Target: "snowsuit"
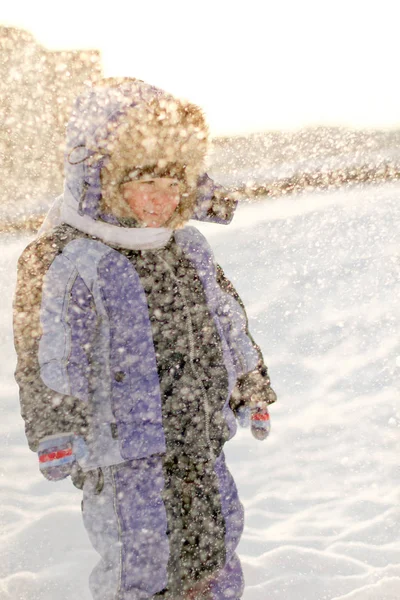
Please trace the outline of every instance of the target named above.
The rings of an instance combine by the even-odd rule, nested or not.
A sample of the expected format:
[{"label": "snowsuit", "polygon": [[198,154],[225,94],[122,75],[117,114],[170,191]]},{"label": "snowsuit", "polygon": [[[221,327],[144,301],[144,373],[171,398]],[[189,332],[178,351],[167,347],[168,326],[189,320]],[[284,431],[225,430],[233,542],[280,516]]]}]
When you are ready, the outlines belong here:
[{"label": "snowsuit", "polygon": [[[232,287],[215,263],[206,239],[192,226],[170,231],[141,230],[101,214],[101,184],[98,178],[105,156],[98,163],[68,162],[66,184],[58,225],[27,247],[20,259],[18,284],[15,302],[15,341],[18,354],[17,378],[29,446],[36,452],[45,439],[56,447],[59,439],[70,435],[71,449],[57,460],[61,466],[71,453],[76,455],[78,467],[72,472],[76,484],[83,486],[83,519],[92,542],[102,559],[91,575],[91,590],[95,600],[144,600],[150,598],[179,598],[199,584],[199,597],[213,599],[240,599],[243,587],[241,568],[235,552],[243,527],[243,512],[233,480],[225,464],[223,445],[236,432],[236,420],[229,401],[238,379],[256,371],[269,387],[269,379],[258,348],[248,335],[246,317]],[[108,119],[115,115],[115,104],[107,103]],[[94,124],[86,116],[79,125],[83,129]]]}]

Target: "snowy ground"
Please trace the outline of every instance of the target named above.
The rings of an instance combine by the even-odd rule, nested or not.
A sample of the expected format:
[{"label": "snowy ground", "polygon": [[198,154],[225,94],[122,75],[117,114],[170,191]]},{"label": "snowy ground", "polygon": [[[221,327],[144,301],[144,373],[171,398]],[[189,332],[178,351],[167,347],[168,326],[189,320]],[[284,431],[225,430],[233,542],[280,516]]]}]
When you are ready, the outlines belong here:
[{"label": "snowy ground", "polygon": [[[273,433],[268,441],[260,444],[244,429],[226,449],[246,511],[246,529],[239,549],[245,571],[247,588],[243,600],[400,600],[400,411],[398,386],[394,385],[400,374],[400,276],[400,185],[392,185],[308,196],[241,207],[230,227],[202,226],[228,276],[234,281],[248,308],[253,336],[262,346],[280,402],[272,408]],[[3,443],[0,448],[0,600],[91,600],[86,579],[97,560],[81,522],[79,492],[67,481],[52,485],[38,474],[36,457],[26,447],[13,375],[15,360],[11,335],[11,301],[16,259],[28,239],[2,236],[0,259],[0,334],[2,339],[0,425]]]}]

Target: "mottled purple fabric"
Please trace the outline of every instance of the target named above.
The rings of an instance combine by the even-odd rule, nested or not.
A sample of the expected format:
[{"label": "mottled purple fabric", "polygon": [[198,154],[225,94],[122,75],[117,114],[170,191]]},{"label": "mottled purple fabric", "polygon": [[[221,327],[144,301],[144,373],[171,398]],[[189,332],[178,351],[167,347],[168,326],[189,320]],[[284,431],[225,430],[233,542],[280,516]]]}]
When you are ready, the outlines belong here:
[{"label": "mottled purple fabric", "polygon": [[[164,501],[170,490],[166,489],[161,456],[153,456],[146,459],[136,460],[90,472],[84,484],[84,494],[83,515],[86,529],[94,546],[102,557],[89,579],[94,600],[148,600],[168,586],[168,564],[170,553],[167,531],[168,524]],[[215,467],[220,487],[222,510],[226,525],[227,552],[225,565],[208,582],[211,592],[211,600],[239,600],[242,596],[244,584],[240,562],[235,552],[243,526],[243,509],[238,499],[236,487],[221,454]]]},{"label": "mottled purple fabric", "polygon": [[150,597],[164,588],[167,582],[167,567],[169,556],[169,546],[167,536],[167,518],[162,496],[164,485],[161,457],[154,456],[150,458],[123,464],[114,471],[115,493],[116,498],[115,504],[120,526],[121,558],[121,588],[119,600],[129,600],[139,597],[138,590],[148,593],[142,597]]},{"label": "mottled purple fabric", "polygon": [[167,580],[167,569],[169,554],[166,513],[163,501],[164,485],[161,462],[161,457],[154,456],[147,459],[142,459],[88,472],[83,485],[83,520],[91,542],[101,558],[90,575],[90,589],[94,600],[148,600],[165,587]]},{"label": "mottled purple fabric", "polygon": [[111,403],[117,426],[122,458],[133,459],[165,452],[165,437],[163,432],[160,390],[156,361],[145,293],[140,282],[139,276],[129,263],[128,259],[116,251],[112,251],[100,262],[98,270],[103,299],[109,317],[110,327],[110,361],[112,394]]},{"label": "mottled purple fabric", "polygon": [[214,469],[219,481],[219,488],[221,499],[222,512],[226,526],[226,533],[225,537],[227,561],[228,562],[235,552],[244,528],[244,509],[239,499],[236,485],[226,465],[224,453],[222,452],[216,461]]},{"label": "mottled purple fabric", "polygon": [[235,482],[226,465],[224,453],[222,452],[216,461],[214,469],[218,478],[222,512],[225,522],[226,531],[225,535],[226,561],[224,568],[213,581],[211,587],[213,600],[237,600],[241,598],[244,586],[244,580],[242,570],[239,559],[235,553],[243,531],[244,525],[244,510],[239,498]]},{"label": "mottled purple fabric", "polygon": [[[94,219],[98,219],[100,192],[100,171],[103,161],[109,154],[106,141],[111,141],[111,136],[107,131],[107,124],[114,121],[124,113],[130,106],[135,104],[132,98],[124,97],[121,91],[117,92],[105,88],[94,88],[84,93],[76,99],[67,128],[67,134],[64,167],[66,178],[66,183],[75,199],[80,203],[79,210],[81,214],[86,214]],[[94,147],[104,156],[93,164],[89,164],[88,159],[92,156]]]},{"label": "mottled purple fabric", "polygon": [[[165,483],[161,456],[153,456],[146,459],[130,461],[117,466],[103,469],[102,474],[93,470],[84,487],[84,521],[92,542],[102,558],[91,577],[91,587],[95,600],[110,600],[116,597],[120,600],[148,600],[166,587],[168,579],[169,544],[167,534],[168,524],[163,495],[168,493]],[[244,584],[240,562],[235,552],[243,527],[243,510],[238,498],[235,484],[227,468],[222,454],[215,465],[226,529],[226,561],[224,566],[209,582],[212,600],[239,600],[242,596]]]},{"label": "mottled purple fabric", "polygon": [[97,318],[93,299],[92,295],[80,276],[76,278],[70,293],[66,320],[71,332],[69,354],[67,366],[68,377],[70,384],[70,395],[89,401],[89,376],[91,368],[91,352]]},{"label": "mottled purple fabric", "polygon": [[100,202],[102,194],[101,189],[101,170],[106,163],[107,157],[104,157],[91,166],[84,164],[84,185],[79,199],[78,212],[81,215],[86,215],[90,217],[94,220],[98,219],[100,215]]},{"label": "mottled purple fabric", "polygon": [[215,579],[210,584],[212,600],[241,600],[244,589],[244,580],[239,558],[235,553]]}]

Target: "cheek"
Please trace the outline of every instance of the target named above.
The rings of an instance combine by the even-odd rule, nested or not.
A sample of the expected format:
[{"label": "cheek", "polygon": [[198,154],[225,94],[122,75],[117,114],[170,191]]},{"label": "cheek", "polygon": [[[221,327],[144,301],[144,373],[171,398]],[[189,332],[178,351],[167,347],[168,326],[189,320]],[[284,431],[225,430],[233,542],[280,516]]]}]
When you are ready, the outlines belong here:
[{"label": "cheek", "polygon": [[157,194],[154,198],[154,205],[160,209],[164,211],[173,211],[178,206],[180,199],[179,194],[173,194],[169,192],[165,192]]},{"label": "cheek", "polygon": [[173,207],[175,209],[179,204],[180,200],[180,196],[179,192],[173,193],[168,195],[168,203],[171,208]]},{"label": "cheek", "polygon": [[179,204],[179,200],[174,199],[169,201],[169,207],[170,211],[174,211],[177,207]]},{"label": "cheek", "polygon": [[144,192],[133,191],[129,190],[125,190],[123,193],[123,198],[132,209],[138,210],[143,209],[148,201],[148,195]]}]

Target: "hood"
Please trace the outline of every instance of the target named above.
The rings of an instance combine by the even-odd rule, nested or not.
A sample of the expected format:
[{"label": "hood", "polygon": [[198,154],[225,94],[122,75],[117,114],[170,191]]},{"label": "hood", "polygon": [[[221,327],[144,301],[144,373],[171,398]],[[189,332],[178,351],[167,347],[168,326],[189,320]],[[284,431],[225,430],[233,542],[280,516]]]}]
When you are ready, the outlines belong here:
[{"label": "hood", "polygon": [[179,100],[159,89],[136,79],[104,79],[77,98],[68,124],[64,165],[65,169],[65,194],[68,198],[69,208],[75,210],[80,217],[119,226],[122,211],[127,209],[119,191],[119,185],[128,170],[151,167],[162,172],[172,166],[183,174],[185,194],[174,219],[167,227],[174,228],[188,220],[193,212],[198,178],[204,171],[208,132],[202,113],[195,105]]}]

